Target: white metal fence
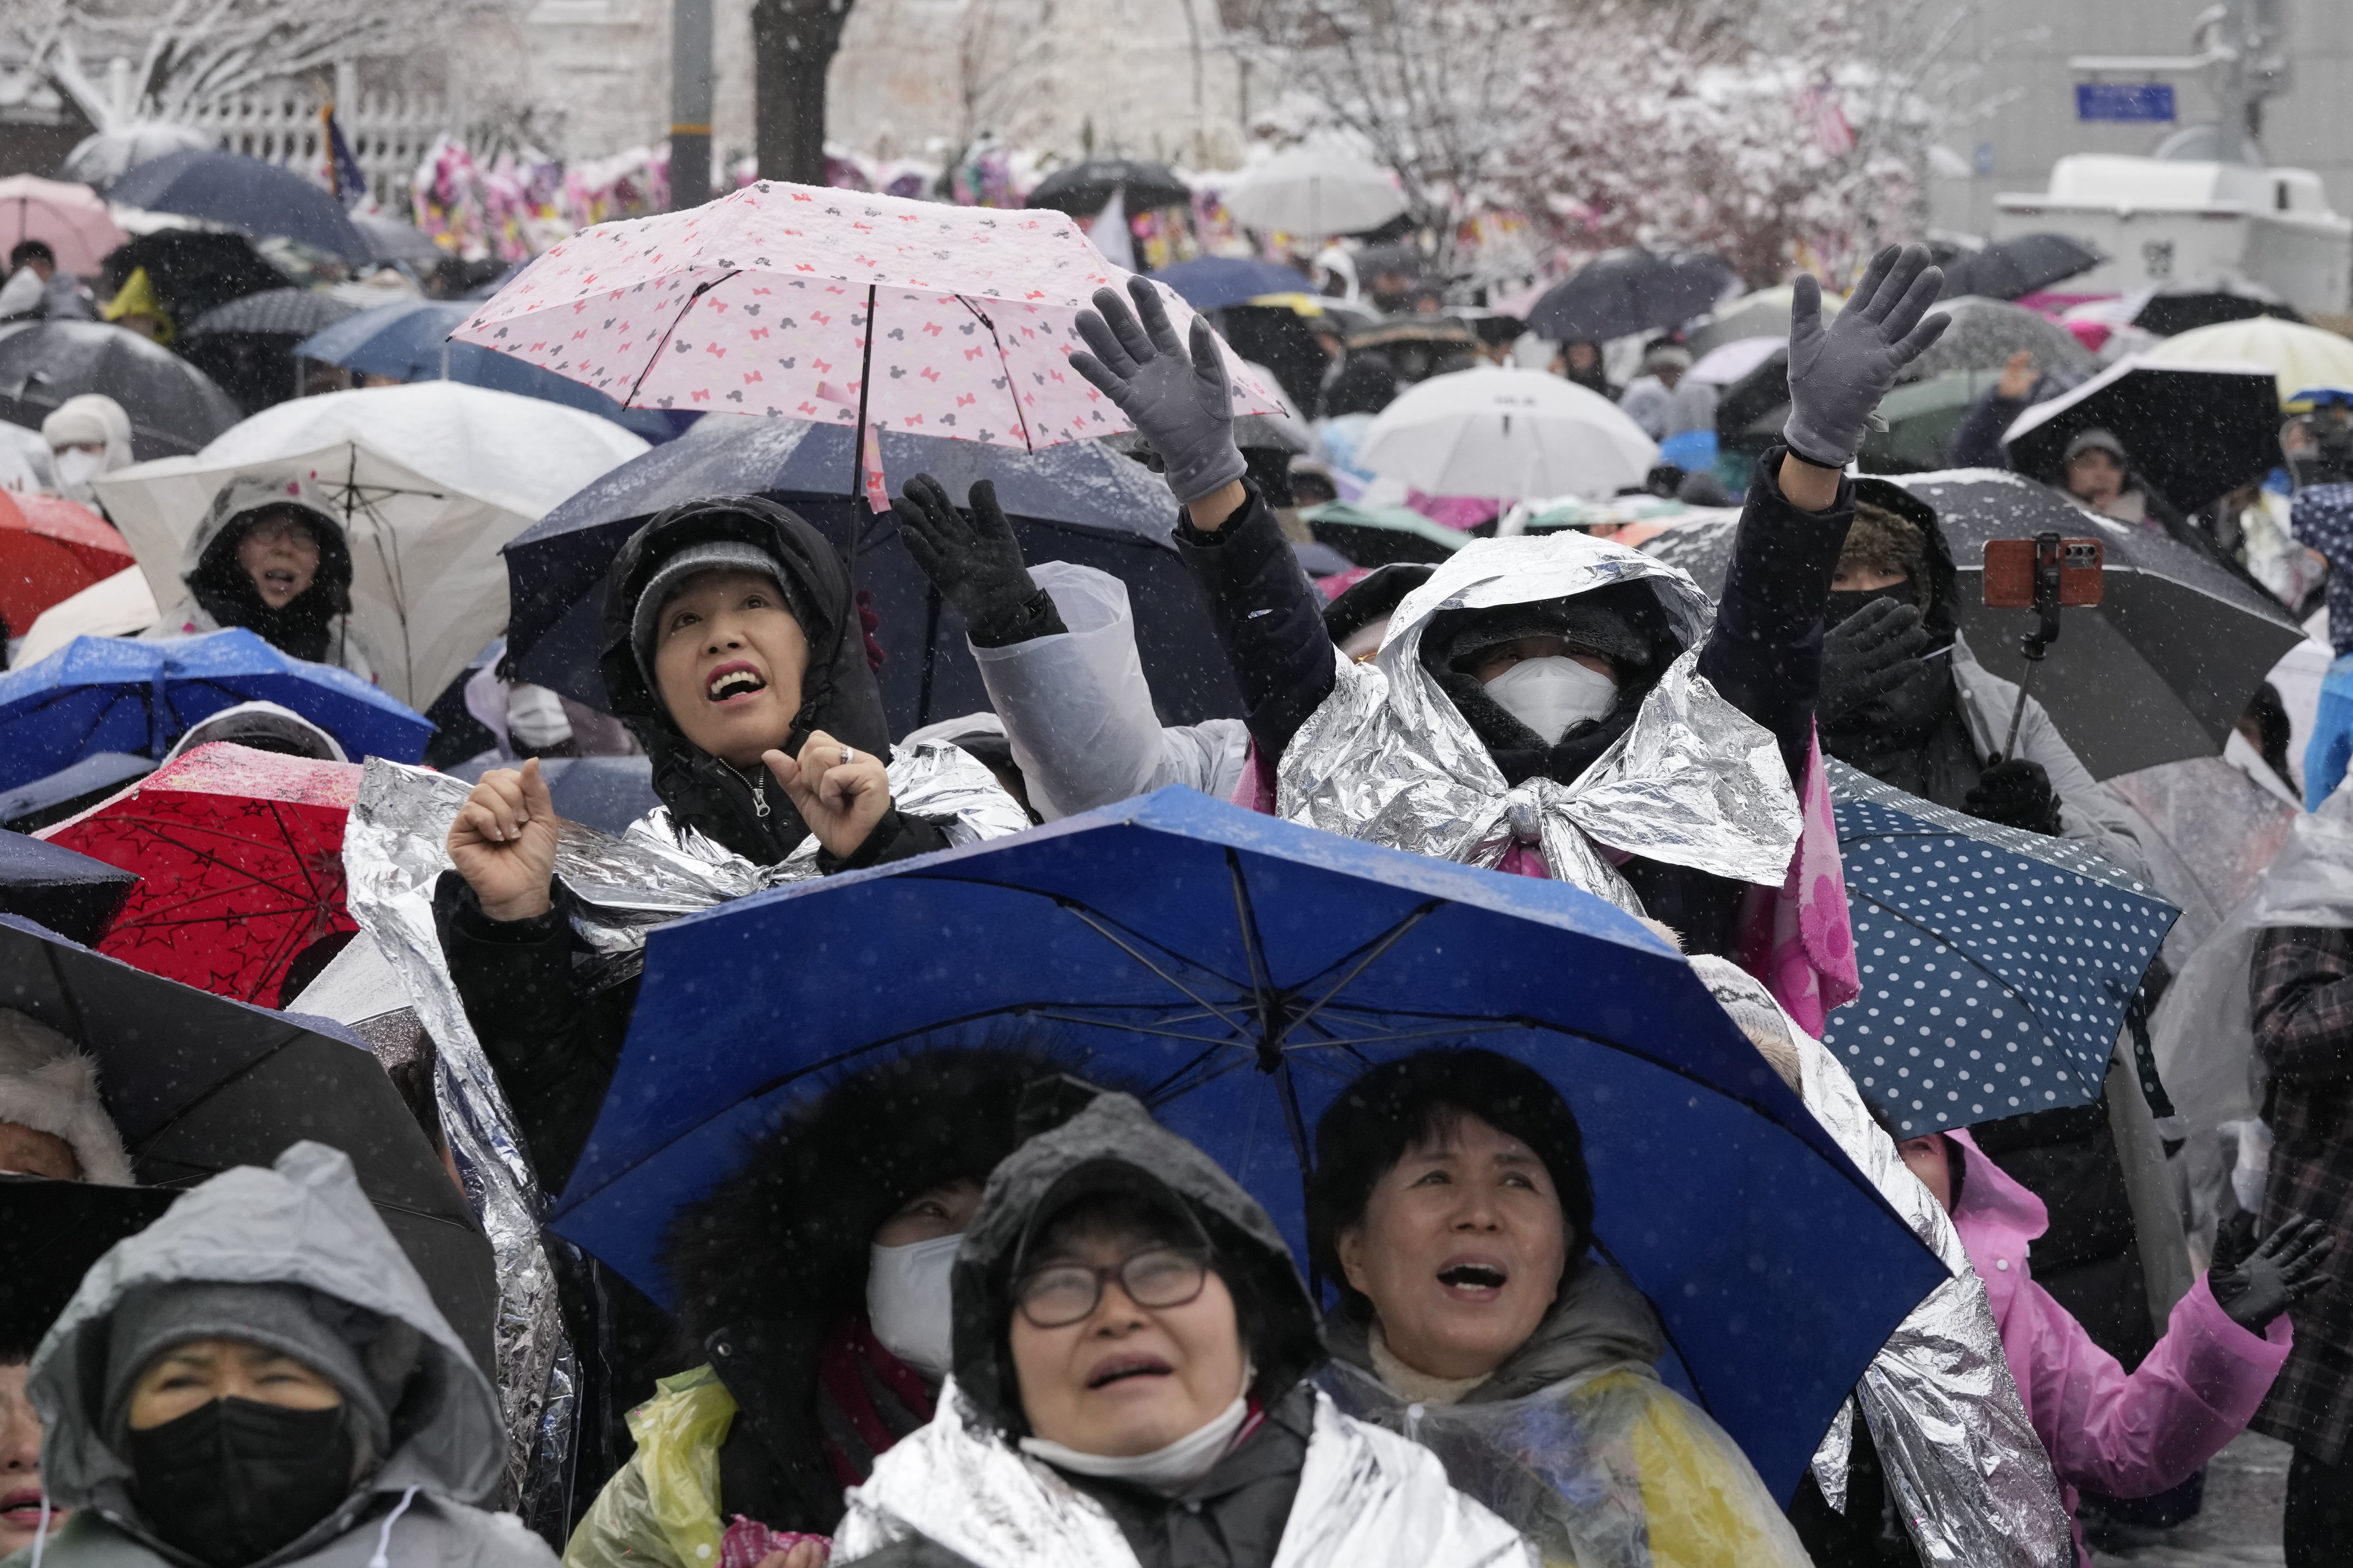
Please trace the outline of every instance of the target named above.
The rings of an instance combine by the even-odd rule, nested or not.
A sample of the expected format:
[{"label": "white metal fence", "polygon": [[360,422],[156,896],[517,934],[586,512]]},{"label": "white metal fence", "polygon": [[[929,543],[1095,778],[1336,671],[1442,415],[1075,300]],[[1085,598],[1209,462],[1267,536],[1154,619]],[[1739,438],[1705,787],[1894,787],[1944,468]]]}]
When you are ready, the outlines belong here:
[{"label": "white metal fence", "polygon": [[[336,118],[372,195],[383,206],[406,216],[412,176],[438,137],[454,124],[447,104],[438,100],[360,91],[349,67],[337,70]],[[323,101],[314,86],[290,83],[224,99],[195,110],[188,121],[224,147],[314,176],[326,166],[324,131],[320,113]]]}]

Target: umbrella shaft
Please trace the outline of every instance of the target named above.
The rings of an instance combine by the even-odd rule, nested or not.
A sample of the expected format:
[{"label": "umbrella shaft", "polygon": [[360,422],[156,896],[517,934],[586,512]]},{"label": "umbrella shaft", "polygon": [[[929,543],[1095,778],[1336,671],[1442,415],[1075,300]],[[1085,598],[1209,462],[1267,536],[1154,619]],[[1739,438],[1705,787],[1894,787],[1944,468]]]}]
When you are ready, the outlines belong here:
[{"label": "umbrella shaft", "polygon": [[2035,676],[2042,661],[2040,657],[2030,655],[2022,679],[2001,753],[2001,759],[2006,760],[2013,756],[2023,713]]}]

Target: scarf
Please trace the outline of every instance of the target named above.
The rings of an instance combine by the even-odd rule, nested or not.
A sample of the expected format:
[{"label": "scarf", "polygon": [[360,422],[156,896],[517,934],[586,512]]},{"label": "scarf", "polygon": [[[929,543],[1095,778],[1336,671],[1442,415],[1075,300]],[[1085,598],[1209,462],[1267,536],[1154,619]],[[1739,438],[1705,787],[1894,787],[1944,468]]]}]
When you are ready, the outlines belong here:
[{"label": "scarf", "polygon": [[938,1387],[881,1346],[862,1313],[839,1321],[820,1352],[818,1368],[817,1415],[826,1456],[842,1487],[861,1485],[871,1474],[876,1458],[932,1419]]}]

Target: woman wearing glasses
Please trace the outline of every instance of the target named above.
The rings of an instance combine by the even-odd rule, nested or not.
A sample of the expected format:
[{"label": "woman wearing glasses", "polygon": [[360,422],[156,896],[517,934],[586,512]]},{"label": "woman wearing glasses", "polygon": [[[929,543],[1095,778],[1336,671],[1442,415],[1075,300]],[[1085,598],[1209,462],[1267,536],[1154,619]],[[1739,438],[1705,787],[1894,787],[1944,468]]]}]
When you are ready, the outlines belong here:
[{"label": "woman wearing glasses", "polygon": [[1324,1358],[1314,1310],[1267,1214],[1198,1150],[1155,1124],[1134,1099],[1111,1093],[1019,1149],[995,1170],[955,1263],[953,1375],[933,1420],[880,1458],[869,1481],[849,1493],[834,1559],[1023,1568],[1034,1563],[1280,1568],[1522,1566],[1535,1561],[1514,1530],[1449,1485],[1436,1458],[1406,1441],[1342,1415],[1303,1379]]}]

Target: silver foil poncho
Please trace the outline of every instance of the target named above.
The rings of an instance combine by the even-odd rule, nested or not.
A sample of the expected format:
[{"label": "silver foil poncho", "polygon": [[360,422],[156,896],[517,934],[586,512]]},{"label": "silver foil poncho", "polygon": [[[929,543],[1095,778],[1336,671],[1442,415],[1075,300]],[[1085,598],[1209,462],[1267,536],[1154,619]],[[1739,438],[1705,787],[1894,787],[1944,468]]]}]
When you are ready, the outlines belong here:
[{"label": "silver foil poncho", "polygon": [[1725,960],[1694,957],[1693,969],[1754,1037],[1749,1019],[1778,1015],[1799,1076],[1794,1087],[1817,1121],[1952,1274],[1902,1321],[1875,1355],[1848,1403],[1841,1406],[1810,1468],[1827,1502],[1843,1513],[1855,1415],[1866,1421],[1894,1500],[1927,1568],[2067,1568],[2075,1561],[2072,1525],[2052,1468],[2017,1391],[1987,1296],[1947,1215],[1904,1163],[1893,1142],[1874,1121],[1847,1072],[1830,1050],[1795,1024],[1757,981]]},{"label": "silver foil poncho", "polygon": [[[1796,795],[1773,734],[1730,705],[1695,668],[1712,610],[1687,574],[1651,556],[1578,534],[1472,541],[1400,603],[1376,660],[1359,666],[1336,654],[1336,686],[1285,749],[1277,771],[1279,816],[1352,837],[1489,868],[1500,866],[1515,843],[1540,850],[1549,873],[1641,915],[1641,903],[1604,851],[1682,865],[1738,880],[1779,886],[1802,827]],[[1538,778],[1513,786],[1419,656],[1431,617],[1441,611],[1536,603],[1636,581],[1653,591],[1683,649],[1646,699],[1631,728],[1572,784]]]},{"label": "silver foil poncho", "polygon": [[[347,908],[382,950],[438,1047],[437,1098],[446,1136],[470,1198],[493,1246],[501,1287],[494,1366],[507,1425],[507,1497],[524,1501],[564,1472],[575,1427],[576,1365],[564,1331],[539,1226],[546,1203],[491,1064],[471,1028],[441,950],[432,908],[433,885],[451,865],[444,849],[448,831],[471,786],[451,776],[371,757],[344,834]],[[814,836],[776,866],[758,867],[678,824],[659,807],[616,838],[574,823],[560,824],[554,871],[578,900],[574,931],[598,955],[582,980],[593,989],[620,983],[639,971],[646,933],[654,926],[726,900],[819,875]],[[906,815],[944,821],[954,847],[1024,830],[1029,818],[980,763],[954,745],[927,742],[896,749],[888,771],[894,805]]]}]

